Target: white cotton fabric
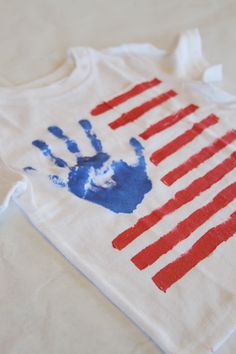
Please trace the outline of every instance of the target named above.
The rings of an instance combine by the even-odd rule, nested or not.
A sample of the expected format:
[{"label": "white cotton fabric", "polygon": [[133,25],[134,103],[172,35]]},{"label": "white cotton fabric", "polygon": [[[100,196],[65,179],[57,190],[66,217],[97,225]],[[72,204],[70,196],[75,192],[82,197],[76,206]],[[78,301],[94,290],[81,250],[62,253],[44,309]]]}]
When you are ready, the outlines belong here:
[{"label": "white cotton fabric", "polygon": [[[235,237],[231,237],[169,289],[165,294],[150,280],[157,271],[186,251],[210,228],[224,221],[235,209],[235,201],[215,215],[202,225],[187,239],[182,242],[147,269],[140,271],[129,260],[139,251],[173,228],[176,224],[202,205],[208,203],[217,192],[234,181],[235,175],[234,169],[216,184],[189,203],[166,217],[123,250],[118,251],[112,247],[112,240],[121,232],[135,224],[137,220],[168,201],[174,194],[211,169],[234,151],[236,145],[232,143],[169,188],[160,181],[161,176],[184,161],[197,151],[236,126],[235,120],[236,104],[235,97],[219,89],[215,83],[222,79],[222,65],[210,65],[202,54],[201,39],[197,29],[182,34],[174,50],[168,53],[149,44],[128,44],[100,51],[90,48],[81,47],[69,49],[66,63],[54,73],[36,82],[14,88],[0,88],[1,152],[0,210],[6,208],[11,196],[27,215],[33,224],[67,259],[82,272],[116,305],[128,316],[167,353],[191,354],[208,353],[216,350],[232,332],[236,325]],[[49,126],[57,126],[77,142],[84,155],[90,156],[95,152],[78,123],[82,118],[90,121],[97,136],[102,142],[104,151],[117,161],[121,159],[132,165],[137,160],[129,141],[133,136],[142,143],[147,167],[147,174],[152,183],[152,190],[144,195],[144,199],[131,214],[116,213],[98,204],[79,198],[65,188],[60,188],[51,182],[48,176],[60,175],[61,180],[66,180],[68,171],[59,168],[31,143],[37,139],[47,142],[55,154],[72,166],[75,157],[66,148],[64,143],[47,132]],[[151,153],[176,137],[186,128],[211,113],[220,117],[220,122],[177,153],[155,166],[149,160]],[[108,125],[121,114],[169,89],[175,89],[178,95],[147,113],[133,123],[112,131]],[[190,103],[199,104],[200,110],[165,131],[144,142],[137,136],[150,125]],[[91,116],[91,110],[100,103],[125,92],[140,82],[152,80],[155,76],[162,80],[161,84],[142,93],[97,117]],[[110,187],[112,183],[112,172],[107,169],[105,180],[100,176],[93,176],[98,186]],[[23,171],[26,166],[31,166],[33,170]]]}]

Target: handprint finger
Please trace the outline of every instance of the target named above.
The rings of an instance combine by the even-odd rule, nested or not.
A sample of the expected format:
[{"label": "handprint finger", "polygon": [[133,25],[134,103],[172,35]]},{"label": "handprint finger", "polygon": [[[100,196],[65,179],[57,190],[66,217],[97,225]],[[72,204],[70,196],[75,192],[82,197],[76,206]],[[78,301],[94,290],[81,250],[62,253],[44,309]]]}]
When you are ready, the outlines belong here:
[{"label": "handprint finger", "polygon": [[68,150],[72,153],[80,156],[80,151],[76,142],[65,135],[62,129],[56,126],[50,126],[49,128],[48,126],[48,131],[53,135],[59,139],[63,140],[64,141],[66,145]]},{"label": "handprint finger", "polygon": [[45,156],[51,160],[56,166],[64,168],[65,167],[69,167],[66,162],[62,159],[55,156],[54,156],[49,147],[44,141],[39,140],[35,140],[31,143],[35,146],[39,149],[40,149],[44,156]]},{"label": "handprint finger", "polygon": [[131,138],[130,140],[130,144],[134,149],[136,156],[137,156],[140,163],[145,163],[145,161],[143,153],[144,148],[143,147],[139,141],[134,138]]},{"label": "handprint finger", "polygon": [[140,142],[136,139],[135,138],[131,138],[130,141],[131,147],[132,145],[134,149],[137,156],[143,156],[143,151],[144,149]]},{"label": "handprint finger", "polygon": [[93,133],[91,123],[87,120],[80,120],[79,123],[85,132],[96,152],[102,152],[102,145],[101,141],[97,138],[96,134]]}]

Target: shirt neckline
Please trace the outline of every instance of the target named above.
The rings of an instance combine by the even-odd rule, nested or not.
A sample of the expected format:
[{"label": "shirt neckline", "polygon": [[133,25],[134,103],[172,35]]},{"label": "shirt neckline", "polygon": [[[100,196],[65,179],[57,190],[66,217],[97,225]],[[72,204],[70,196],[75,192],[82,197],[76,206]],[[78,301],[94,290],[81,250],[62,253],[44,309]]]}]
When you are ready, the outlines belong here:
[{"label": "shirt neckline", "polygon": [[[0,100],[13,99],[25,99],[29,98],[36,99],[42,97],[46,97],[59,96],[71,90],[81,84],[90,76],[91,70],[91,63],[90,52],[88,47],[78,47],[74,48],[68,48],[66,58],[63,64],[58,68],[52,72],[38,79],[31,81],[27,83],[11,87],[0,86]],[[68,74],[59,79],[55,79],[59,76],[70,69],[72,71]]]},{"label": "shirt neckline", "polygon": [[[125,50],[129,47],[135,48],[144,45],[150,45],[149,43],[144,43],[136,44],[130,43],[112,47],[108,47],[101,51],[96,51],[95,49],[88,47],[74,47],[68,49],[65,61],[59,68],[41,78],[31,81],[28,83],[11,87],[0,86],[0,101],[15,100],[23,99],[23,100],[43,98],[47,99],[60,97],[64,94],[78,88],[90,77],[93,67],[93,60],[94,50],[97,53],[110,53]],[[220,101],[213,99],[214,103],[228,104],[235,105],[236,103],[236,96],[210,82],[204,82],[202,78],[197,80],[180,78],[173,74],[171,75],[163,71],[164,75],[180,84],[190,84],[205,100],[207,97],[211,99],[215,96],[223,96]],[[185,34],[191,35],[192,45],[195,44],[197,49],[197,58],[194,59],[198,66],[202,67],[203,72],[212,68],[212,67],[203,55],[200,33],[197,29],[191,31],[187,31],[182,34],[187,35]],[[72,71],[59,80],[57,78],[62,73],[71,68],[73,67]],[[173,51],[169,52],[162,50],[163,54],[172,55],[178,47],[178,43]],[[159,49],[151,45],[152,50],[156,51],[161,49]],[[209,87],[211,90],[210,94],[208,91]]]}]

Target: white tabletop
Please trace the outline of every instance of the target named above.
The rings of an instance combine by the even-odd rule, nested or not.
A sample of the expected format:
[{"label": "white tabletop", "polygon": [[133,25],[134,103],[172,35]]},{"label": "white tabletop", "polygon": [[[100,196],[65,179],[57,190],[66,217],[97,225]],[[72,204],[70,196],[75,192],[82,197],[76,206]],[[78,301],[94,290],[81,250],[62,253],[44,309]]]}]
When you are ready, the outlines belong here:
[{"label": "white tabletop", "polygon": [[[212,63],[223,63],[225,76],[223,87],[236,95],[236,0],[121,0],[117,1],[107,0],[22,0],[0,1],[0,85],[14,85],[32,80],[47,74],[61,64],[65,58],[67,48],[77,46],[92,46],[99,48],[130,42],[150,42],[164,49],[170,48],[177,33],[185,29],[199,27],[203,40],[203,46],[207,59]],[[70,265],[43,237],[29,222],[13,202],[0,218],[0,354],[160,354],[161,350],[122,313],[112,304],[81,274]],[[236,336],[232,336],[218,352],[222,354],[236,353]]]}]

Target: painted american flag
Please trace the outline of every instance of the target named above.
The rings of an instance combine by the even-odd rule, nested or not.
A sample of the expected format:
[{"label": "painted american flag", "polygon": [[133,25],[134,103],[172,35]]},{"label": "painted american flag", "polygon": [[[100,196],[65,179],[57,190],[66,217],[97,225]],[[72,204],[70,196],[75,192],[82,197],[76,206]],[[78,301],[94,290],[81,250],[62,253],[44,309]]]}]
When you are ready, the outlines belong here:
[{"label": "painted american flag", "polygon": [[[163,204],[157,206],[146,214],[138,219],[136,223],[119,234],[112,242],[114,248],[121,251],[139,237],[145,237],[145,233],[155,226],[168,215],[176,213],[181,207],[185,206],[196,198],[216,185],[218,191],[213,191],[210,201],[200,203],[197,207],[190,207],[187,216],[172,225],[170,231],[161,235],[153,242],[148,244],[131,258],[131,262],[140,270],[145,269],[156,262],[182,241],[190,238],[193,233],[216,214],[222,210],[227,210],[227,218],[222,222],[220,221],[202,232],[201,237],[190,246],[188,250],[161,268],[152,278],[157,287],[164,292],[184,276],[200,262],[211,254],[223,242],[233,236],[236,231],[236,211],[232,212],[232,208],[225,208],[236,198],[236,182],[229,179],[222,185],[217,183],[221,181],[236,168],[236,153],[233,145],[236,138],[236,130],[218,127],[222,119],[212,112],[201,111],[201,107],[191,102],[184,104],[182,100],[174,102],[179,96],[175,90],[168,88],[157,77],[151,80],[139,83],[127,90],[99,104],[91,110],[92,116],[97,119],[103,119],[109,111],[116,110],[117,118],[112,120],[108,119],[107,123],[112,130],[128,128],[137,132],[136,120],[145,119],[146,115],[153,112],[154,119],[143,131],[139,131],[136,135],[144,144],[153,138],[153,144],[157,141],[157,146],[148,157],[151,163],[162,171],[162,164],[172,157],[176,165],[166,163],[167,169],[160,177],[161,183],[171,190],[172,197]],[[170,103],[170,114],[162,115],[154,110],[162,107],[166,102]],[[198,138],[211,131],[216,126],[216,130],[211,134],[211,140],[207,139],[203,140],[199,143]],[[177,190],[171,188],[184,178],[184,184]],[[183,152],[186,147],[190,147],[191,156],[184,156]],[[206,163],[206,170],[203,174],[199,167]],[[189,177],[192,171],[198,171],[197,177]],[[217,157],[216,163],[211,163],[213,157]],[[119,107],[123,107],[124,111],[120,113]],[[162,144],[158,145],[160,135]],[[144,93],[148,94],[143,101]],[[186,124],[179,125],[181,122]]]}]

